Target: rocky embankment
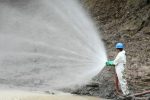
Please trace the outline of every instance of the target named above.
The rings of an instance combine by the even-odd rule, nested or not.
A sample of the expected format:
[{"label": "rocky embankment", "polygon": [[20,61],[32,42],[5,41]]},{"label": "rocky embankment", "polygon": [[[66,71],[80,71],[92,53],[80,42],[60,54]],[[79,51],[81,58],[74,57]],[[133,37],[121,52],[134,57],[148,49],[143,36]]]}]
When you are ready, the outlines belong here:
[{"label": "rocky embankment", "polygon": [[[125,43],[127,55],[126,77],[128,81],[130,89],[133,93],[141,92],[143,91],[150,90],[150,0],[81,0],[84,6],[89,12],[92,16],[92,17],[96,22],[96,24],[98,28],[103,36],[103,40],[106,46],[108,54],[108,56],[114,57],[115,55],[115,50],[114,46],[116,42],[120,41]],[[111,73],[114,73],[113,69],[107,68],[105,68],[99,75],[94,78],[92,83],[76,91],[75,93],[80,94],[92,95],[99,96],[109,97],[111,98],[115,97],[115,91],[114,87],[113,74]]]}]

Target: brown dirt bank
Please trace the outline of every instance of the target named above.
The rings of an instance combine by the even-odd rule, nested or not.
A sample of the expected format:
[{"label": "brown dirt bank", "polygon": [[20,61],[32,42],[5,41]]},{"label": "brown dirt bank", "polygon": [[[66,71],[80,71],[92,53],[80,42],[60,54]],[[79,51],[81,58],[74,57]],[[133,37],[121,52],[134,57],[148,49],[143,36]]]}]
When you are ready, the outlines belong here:
[{"label": "brown dirt bank", "polygon": [[[108,54],[108,56],[115,56],[115,50],[114,46],[116,42],[120,41],[125,43],[127,55],[127,59],[126,76],[127,79],[130,87],[130,89],[133,93],[140,92],[147,90],[150,90],[150,0],[81,0],[86,10],[87,9],[88,10],[92,17],[96,22],[97,27],[101,32],[103,36],[103,40],[106,46]],[[115,97],[114,90],[113,74],[112,76],[113,71],[111,71],[111,74],[107,74],[110,73],[106,67],[102,72],[104,74],[100,74],[95,78],[94,79],[94,85],[88,85],[77,91],[75,92],[82,94],[95,95],[107,97]],[[97,85],[95,85],[96,82]]]}]

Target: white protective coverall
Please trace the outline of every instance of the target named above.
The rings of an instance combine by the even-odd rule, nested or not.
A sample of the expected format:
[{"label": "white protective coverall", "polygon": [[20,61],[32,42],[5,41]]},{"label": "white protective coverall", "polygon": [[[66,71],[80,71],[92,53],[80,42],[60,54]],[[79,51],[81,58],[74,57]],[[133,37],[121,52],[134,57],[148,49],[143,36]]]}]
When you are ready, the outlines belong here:
[{"label": "white protective coverall", "polygon": [[127,82],[124,76],[124,71],[125,67],[124,69],[126,62],[126,58],[125,51],[123,50],[119,52],[114,61],[115,68],[118,78],[121,88],[122,91],[124,95],[128,95],[129,94],[128,85],[127,87]]}]

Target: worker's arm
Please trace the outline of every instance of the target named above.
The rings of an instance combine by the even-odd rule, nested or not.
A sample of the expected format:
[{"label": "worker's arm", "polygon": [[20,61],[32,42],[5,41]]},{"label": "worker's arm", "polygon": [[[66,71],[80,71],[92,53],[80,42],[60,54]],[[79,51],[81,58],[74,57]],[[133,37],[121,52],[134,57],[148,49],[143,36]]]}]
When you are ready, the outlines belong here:
[{"label": "worker's arm", "polygon": [[119,62],[120,56],[119,52],[118,54],[113,62],[114,65],[117,65]]},{"label": "worker's arm", "polygon": [[118,54],[115,59],[114,61],[110,60],[106,62],[106,66],[114,66],[118,64],[120,58],[120,54]]}]

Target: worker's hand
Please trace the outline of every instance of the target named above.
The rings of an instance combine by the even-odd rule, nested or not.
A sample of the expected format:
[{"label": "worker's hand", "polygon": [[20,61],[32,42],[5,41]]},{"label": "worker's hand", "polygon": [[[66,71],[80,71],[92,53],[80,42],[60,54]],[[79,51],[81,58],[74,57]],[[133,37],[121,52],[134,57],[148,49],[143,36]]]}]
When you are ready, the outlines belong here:
[{"label": "worker's hand", "polygon": [[113,61],[107,61],[106,64],[106,66],[114,66],[114,65]]}]

